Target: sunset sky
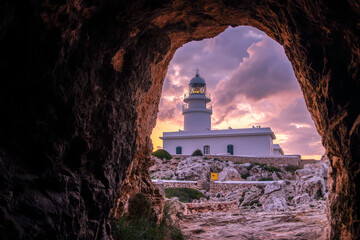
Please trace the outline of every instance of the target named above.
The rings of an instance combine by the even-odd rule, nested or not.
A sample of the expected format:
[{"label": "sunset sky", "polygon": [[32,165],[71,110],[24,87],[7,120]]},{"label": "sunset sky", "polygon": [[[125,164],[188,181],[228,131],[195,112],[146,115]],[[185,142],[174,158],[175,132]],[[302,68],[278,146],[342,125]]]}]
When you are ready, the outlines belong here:
[{"label": "sunset sky", "polygon": [[170,63],[163,87],[157,120],[157,124],[151,136],[155,150],[162,147],[162,142],[159,138],[163,132],[183,130],[182,100],[184,94],[188,89],[189,82],[195,74],[195,68],[199,68],[201,77],[205,79],[207,86],[207,92],[211,94],[213,110],[212,121],[212,129],[247,128],[257,124],[266,127],[271,127],[277,138],[273,143],[279,143],[286,154],[301,154],[303,158],[314,158],[319,159],[324,152],[319,136],[305,104],[303,96],[291,65],[284,52],[283,47],[270,38],[264,33],[252,27],[240,27],[229,28],[215,38],[191,42],[178,49]]}]

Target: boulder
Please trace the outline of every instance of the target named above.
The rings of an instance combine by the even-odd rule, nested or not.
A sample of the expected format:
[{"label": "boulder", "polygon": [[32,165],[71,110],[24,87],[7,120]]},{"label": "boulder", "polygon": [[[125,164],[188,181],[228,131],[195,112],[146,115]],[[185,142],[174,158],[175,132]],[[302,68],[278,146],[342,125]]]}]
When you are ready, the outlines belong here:
[{"label": "boulder", "polygon": [[218,180],[221,181],[235,181],[242,180],[241,176],[235,168],[231,167],[226,167],[219,173],[218,178]]},{"label": "boulder", "polygon": [[283,187],[285,186],[285,182],[281,181],[277,181],[279,182],[274,182],[270,184],[267,184],[264,191],[264,194],[269,194],[273,192],[278,191]]},{"label": "boulder", "polygon": [[210,166],[211,172],[213,172],[218,173],[222,171],[224,167],[224,165],[222,161],[213,161],[215,160],[211,161]]},{"label": "boulder", "polygon": [[285,211],[289,209],[284,195],[280,195],[270,194],[269,197],[265,198],[263,202],[261,202],[263,207],[263,210],[266,211]]},{"label": "boulder", "polygon": [[174,197],[170,199],[165,199],[165,206],[168,210],[168,213],[173,223],[177,223],[182,217],[183,215],[187,214],[187,205],[179,201],[177,197]]},{"label": "boulder", "polygon": [[306,193],[303,193],[305,194],[295,196],[292,200],[291,202],[293,205],[297,205],[310,202],[311,200],[310,196]]},{"label": "boulder", "polygon": [[210,175],[210,164],[207,162],[201,157],[189,157],[184,160],[181,161],[176,168],[174,172],[174,178],[172,179],[181,180],[202,180],[209,181]]},{"label": "boulder", "polygon": [[306,176],[296,180],[296,194],[299,195],[306,193],[312,198],[318,199],[326,196],[326,187],[324,179],[320,177],[316,176],[309,178]]}]

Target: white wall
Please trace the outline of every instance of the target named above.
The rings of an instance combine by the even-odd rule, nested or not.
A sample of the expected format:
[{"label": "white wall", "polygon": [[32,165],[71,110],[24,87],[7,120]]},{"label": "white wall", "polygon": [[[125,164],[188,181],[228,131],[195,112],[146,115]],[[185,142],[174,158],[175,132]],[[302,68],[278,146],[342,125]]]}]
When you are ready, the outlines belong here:
[{"label": "white wall", "polygon": [[272,155],[272,140],[270,135],[263,135],[261,136],[245,136],[223,137],[194,138],[173,139],[169,139],[163,140],[163,148],[171,154],[176,154],[176,147],[181,145],[182,149],[182,154],[187,155],[191,155],[196,149],[200,149],[203,153],[203,148],[206,144],[210,146],[210,154],[227,154],[227,145],[231,143],[234,147],[234,155],[263,155],[265,156]]},{"label": "white wall", "polygon": [[201,111],[197,112],[186,112],[184,115],[184,130],[187,131],[201,131],[209,129],[211,129],[211,112]]}]

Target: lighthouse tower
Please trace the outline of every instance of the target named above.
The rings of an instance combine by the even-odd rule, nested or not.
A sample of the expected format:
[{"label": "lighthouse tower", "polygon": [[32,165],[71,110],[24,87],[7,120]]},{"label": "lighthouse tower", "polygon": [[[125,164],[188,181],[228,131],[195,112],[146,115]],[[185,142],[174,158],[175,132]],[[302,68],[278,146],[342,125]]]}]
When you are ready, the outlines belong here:
[{"label": "lighthouse tower", "polygon": [[197,72],[194,78],[192,78],[189,84],[189,92],[184,95],[184,100],[185,104],[183,105],[184,125],[184,131],[200,131],[211,130],[211,123],[212,107],[207,105],[211,100],[210,95],[206,93],[206,86],[205,79],[201,78],[197,69]]}]

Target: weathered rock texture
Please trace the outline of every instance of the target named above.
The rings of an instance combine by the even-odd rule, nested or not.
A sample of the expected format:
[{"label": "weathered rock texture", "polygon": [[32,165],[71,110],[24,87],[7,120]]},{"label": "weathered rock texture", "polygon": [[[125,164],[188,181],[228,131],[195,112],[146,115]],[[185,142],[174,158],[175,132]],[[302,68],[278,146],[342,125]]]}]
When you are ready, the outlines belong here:
[{"label": "weathered rock texture", "polygon": [[360,150],[360,117],[359,113],[360,65],[359,26],[360,6],[358,1],[314,1],[298,0],[278,1],[262,0],[228,1],[224,0],[174,1],[114,1],[32,1],[24,3],[7,0],[0,2],[0,109],[1,113],[0,132],[0,224],[0,238],[31,239],[96,239],[109,237],[109,216],[120,195],[128,196],[144,187],[149,195],[156,191],[150,184],[145,170],[150,150],[150,134],[156,118],[162,83],[169,63],[176,49],[186,42],[215,36],[230,26],[249,25],[264,31],[283,46],[303,91],[307,106],[315,122],[329,156],[331,164],[329,206],[332,239],[350,239],[360,235],[360,173],[359,168]]}]

